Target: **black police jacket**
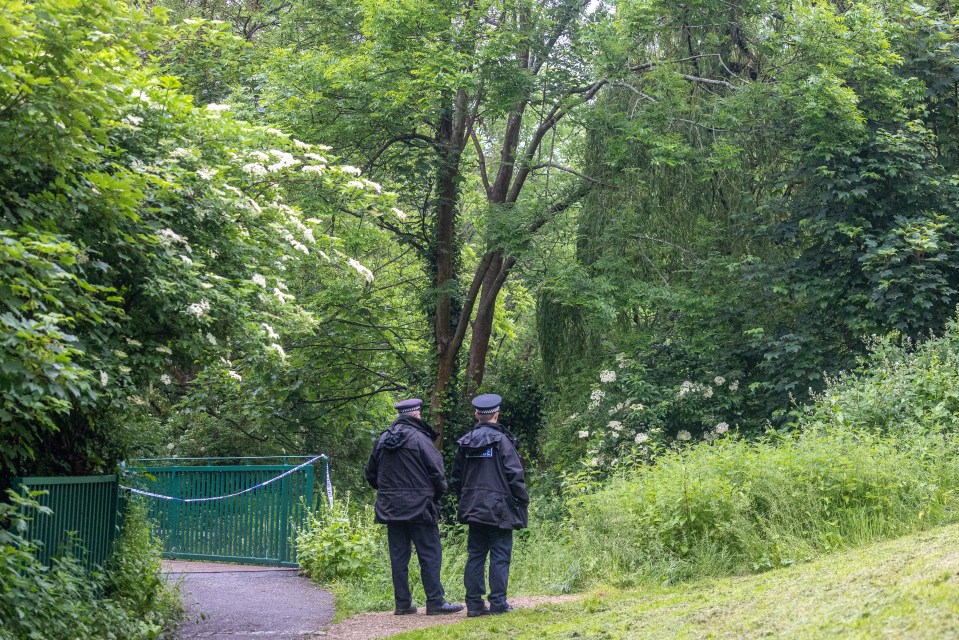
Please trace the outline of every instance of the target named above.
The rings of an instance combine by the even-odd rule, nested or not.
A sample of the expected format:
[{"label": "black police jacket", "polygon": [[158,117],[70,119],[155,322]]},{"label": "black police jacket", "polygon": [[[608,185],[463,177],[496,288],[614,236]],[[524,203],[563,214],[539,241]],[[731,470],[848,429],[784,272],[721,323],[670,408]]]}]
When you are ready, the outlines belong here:
[{"label": "black police jacket", "polygon": [[437,523],[439,518],[439,499],[448,490],[442,456],[433,443],[436,434],[425,422],[412,416],[404,415],[398,417],[394,422],[378,439],[371,453],[365,472],[366,479],[377,491],[375,510],[376,521],[381,523],[398,522],[422,522]]},{"label": "black police jacket", "polygon": [[527,527],[529,498],[525,482],[524,472],[516,447],[515,439],[503,426],[496,423],[478,423],[475,428],[458,440],[459,447],[453,462],[452,482],[459,498],[458,518],[461,523],[485,524],[504,529],[521,529]]}]

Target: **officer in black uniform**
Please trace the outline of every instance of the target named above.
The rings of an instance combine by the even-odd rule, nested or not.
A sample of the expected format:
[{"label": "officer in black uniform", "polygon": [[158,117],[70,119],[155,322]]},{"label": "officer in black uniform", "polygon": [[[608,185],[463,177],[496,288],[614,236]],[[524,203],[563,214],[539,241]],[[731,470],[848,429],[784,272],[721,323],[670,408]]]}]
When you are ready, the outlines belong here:
[{"label": "officer in black uniform", "polygon": [[[525,482],[524,472],[517,450],[517,440],[498,420],[502,398],[495,394],[484,394],[472,400],[478,422],[473,429],[458,440],[459,447],[453,463],[452,482],[459,498],[458,520],[469,525],[468,557],[464,573],[468,617],[505,613],[514,609],[506,600],[512,548],[512,531],[527,527],[529,498]],[[485,569],[487,556],[489,556],[489,608],[483,603],[486,590]]]},{"label": "officer in black uniform", "polygon": [[411,554],[411,544],[415,545],[427,601],[426,615],[452,614],[463,610],[463,605],[447,603],[440,576],[442,553],[438,526],[440,497],[448,490],[442,457],[433,442],[437,435],[420,417],[421,399],[413,398],[395,404],[399,416],[378,439],[372,451],[365,471],[366,479],[377,492],[375,508],[376,521],[387,525],[396,615],[416,614],[418,608],[413,604],[408,581],[408,567]]}]

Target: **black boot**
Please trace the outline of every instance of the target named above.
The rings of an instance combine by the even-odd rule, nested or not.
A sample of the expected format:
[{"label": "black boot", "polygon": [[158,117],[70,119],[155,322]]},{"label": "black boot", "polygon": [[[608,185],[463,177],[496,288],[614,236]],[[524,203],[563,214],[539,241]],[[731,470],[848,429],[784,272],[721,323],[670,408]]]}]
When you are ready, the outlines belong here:
[{"label": "black boot", "polygon": [[394,615],[409,615],[417,613],[417,608],[415,605],[411,605],[408,607],[401,608],[397,607],[394,611]]},{"label": "black boot", "polygon": [[441,615],[458,613],[464,609],[464,606],[460,604],[452,604],[444,601],[443,603],[436,605],[431,605],[427,604],[426,615]]}]

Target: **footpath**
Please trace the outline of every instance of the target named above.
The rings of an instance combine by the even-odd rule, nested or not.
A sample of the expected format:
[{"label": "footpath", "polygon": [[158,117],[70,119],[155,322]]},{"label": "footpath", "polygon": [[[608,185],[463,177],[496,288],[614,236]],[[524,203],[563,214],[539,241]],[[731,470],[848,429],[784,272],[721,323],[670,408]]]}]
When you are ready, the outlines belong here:
[{"label": "footpath", "polygon": [[[441,616],[425,616],[425,606],[415,615],[396,616],[389,612],[366,613],[358,615],[331,626],[335,611],[333,596],[292,569],[200,562],[164,561],[163,570],[168,580],[179,585],[185,616],[177,630],[176,640],[320,640],[371,640],[388,637],[405,631],[458,622],[466,619],[465,613]],[[519,609],[575,599],[581,596],[531,596],[510,598],[510,602]]]}]

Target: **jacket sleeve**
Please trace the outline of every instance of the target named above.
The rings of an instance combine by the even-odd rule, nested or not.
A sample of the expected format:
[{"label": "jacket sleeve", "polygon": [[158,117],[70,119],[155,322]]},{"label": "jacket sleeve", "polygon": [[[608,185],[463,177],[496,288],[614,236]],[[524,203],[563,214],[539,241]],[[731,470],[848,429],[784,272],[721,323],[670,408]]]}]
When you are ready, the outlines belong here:
[{"label": "jacket sleeve", "polygon": [[504,474],[512,495],[521,505],[526,506],[529,504],[529,496],[525,482],[525,474],[518,454],[515,448],[509,440],[505,438],[501,442],[500,448]]},{"label": "jacket sleeve", "polygon": [[458,499],[461,496],[463,475],[465,459],[465,455],[463,449],[459,446],[454,456],[452,469],[451,480],[452,487]]},{"label": "jacket sleeve", "polygon": [[445,494],[448,488],[442,455],[432,442],[427,439],[426,443],[421,444],[421,449],[425,466],[434,489],[434,494],[437,499]]},{"label": "jacket sleeve", "polygon": [[365,476],[367,481],[374,489],[378,489],[378,484],[377,480],[379,461],[379,442],[378,440],[372,451],[365,469]]}]

